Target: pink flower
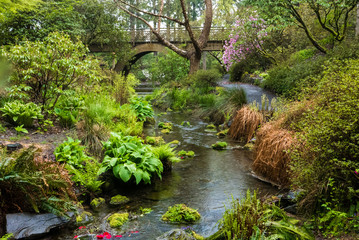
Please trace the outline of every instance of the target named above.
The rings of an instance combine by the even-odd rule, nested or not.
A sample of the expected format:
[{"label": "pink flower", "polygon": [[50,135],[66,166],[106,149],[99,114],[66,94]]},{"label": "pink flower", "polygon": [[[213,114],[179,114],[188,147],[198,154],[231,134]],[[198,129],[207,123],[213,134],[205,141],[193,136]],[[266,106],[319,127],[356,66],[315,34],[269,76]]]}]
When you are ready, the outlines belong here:
[{"label": "pink flower", "polygon": [[358,175],[358,172],[356,171],[353,172],[357,175]]},{"label": "pink flower", "polygon": [[78,235],[77,235],[73,237],[75,238],[74,239],[78,238]]},{"label": "pink flower", "polygon": [[140,232],[136,230],[135,233],[139,233]]},{"label": "pink flower", "polygon": [[80,226],[79,229],[85,229],[87,227],[85,226]]},{"label": "pink flower", "polygon": [[104,237],[104,235],[102,234],[98,234],[100,235],[96,235],[97,239],[103,239]]},{"label": "pink flower", "polygon": [[122,238],[122,235],[117,235],[114,237],[118,238]]}]

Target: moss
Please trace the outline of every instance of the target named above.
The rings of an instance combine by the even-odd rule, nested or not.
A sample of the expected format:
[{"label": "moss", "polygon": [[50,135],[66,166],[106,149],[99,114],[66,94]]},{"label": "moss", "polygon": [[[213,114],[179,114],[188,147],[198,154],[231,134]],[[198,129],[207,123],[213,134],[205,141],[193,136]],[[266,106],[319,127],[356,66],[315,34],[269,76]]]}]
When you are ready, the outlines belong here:
[{"label": "moss", "polygon": [[218,150],[226,149],[227,145],[227,143],[225,142],[217,142],[214,144],[212,144],[212,148]]},{"label": "moss", "polygon": [[173,126],[174,125],[170,122],[161,122],[158,124],[158,128],[165,129],[167,129],[171,131]]},{"label": "moss", "polygon": [[85,211],[82,212],[82,213],[76,216],[76,223],[79,224],[83,224],[89,222],[91,222],[93,218],[93,217],[92,213]]},{"label": "moss", "polygon": [[248,143],[244,146],[244,149],[253,150],[254,146],[254,143],[250,143],[252,142]]},{"label": "moss", "polygon": [[194,222],[200,219],[200,215],[197,210],[188,207],[184,204],[176,204],[175,206],[169,207],[167,212],[162,216],[162,220],[165,221],[184,223]]},{"label": "moss", "polygon": [[103,204],[105,203],[105,199],[100,197],[101,198],[96,198],[92,200],[90,204],[93,209],[97,209],[98,208]]},{"label": "moss", "polygon": [[107,220],[109,223],[111,228],[117,228],[121,227],[124,223],[128,221],[129,215],[128,213],[114,213],[116,214],[112,214]]},{"label": "moss", "polygon": [[192,151],[188,151],[188,153],[187,151],[185,155],[188,157],[194,157],[195,153]]},{"label": "moss", "polygon": [[174,145],[179,145],[180,143],[178,140],[174,140],[169,143],[171,146]]},{"label": "moss", "polygon": [[192,236],[197,240],[203,240],[206,239],[202,236],[193,231],[192,232]]},{"label": "moss", "polygon": [[191,126],[190,122],[188,121],[183,121],[181,124],[181,126]]},{"label": "moss", "polygon": [[155,137],[147,136],[146,138],[146,142],[147,144],[156,146],[164,144],[165,142],[161,136]]},{"label": "moss", "polygon": [[117,196],[112,197],[110,203],[112,205],[119,205],[124,204],[130,201],[130,199],[128,197],[120,195],[115,195]]},{"label": "moss", "polygon": [[161,133],[165,134],[169,134],[170,132],[170,130],[168,129],[163,129],[162,128]]},{"label": "moss", "polygon": [[216,134],[218,136],[216,137],[223,138],[228,134],[229,129],[224,129],[226,130],[223,130],[219,132]]}]

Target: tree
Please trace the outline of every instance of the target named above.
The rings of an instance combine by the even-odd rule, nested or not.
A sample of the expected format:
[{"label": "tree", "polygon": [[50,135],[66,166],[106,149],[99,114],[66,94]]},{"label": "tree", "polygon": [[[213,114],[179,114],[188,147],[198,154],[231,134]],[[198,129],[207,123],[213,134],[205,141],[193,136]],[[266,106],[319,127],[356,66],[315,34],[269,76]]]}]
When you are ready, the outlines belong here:
[{"label": "tree", "polygon": [[[118,3],[118,7],[131,16],[136,18],[142,21],[149,27],[151,31],[156,37],[160,43],[172,50],[181,56],[190,60],[190,75],[199,69],[199,67],[203,49],[206,47],[212,23],[213,14],[212,7],[212,0],[204,0],[205,8],[205,12],[203,28],[198,38],[196,38],[194,33],[193,28],[190,23],[191,19],[188,10],[187,5],[185,0],[180,0],[181,11],[181,15],[184,20],[179,20],[179,18],[175,18],[168,15],[158,14],[138,8],[134,5],[130,4],[123,0],[114,0]],[[159,18],[165,19],[180,26],[184,27],[190,39],[191,43],[191,47],[187,50],[182,49],[178,47],[165,38],[165,36],[158,31],[159,30],[155,28],[141,15],[148,15]],[[134,14],[131,10],[135,11],[140,14]]]},{"label": "tree", "polygon": [[340,42],[344,40],[347,34],[349,18],[350,13],[353,11],[359,2],[359,0],[280,0],[245,0],[244,3],[248,5],[255,6],[259,9],[269,22],[282,26],[285,21],[286,23],[293,21],[303,30],[310,41],[317,49],[323,53],[327,53],[327,48],[321,44],[313,34],[304,16],[304,8],[311,11],[317,20],[321,28],[332,36],[333,40]]}]

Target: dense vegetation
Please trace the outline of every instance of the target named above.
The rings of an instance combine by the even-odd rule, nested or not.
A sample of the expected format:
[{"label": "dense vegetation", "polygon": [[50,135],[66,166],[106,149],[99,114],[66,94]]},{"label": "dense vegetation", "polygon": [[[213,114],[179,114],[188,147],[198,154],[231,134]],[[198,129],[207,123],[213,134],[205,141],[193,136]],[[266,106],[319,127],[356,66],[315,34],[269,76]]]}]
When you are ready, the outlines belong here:
[{"label": "dense vegetation", "polygon": [[[190,73],[190,61],[167,48],[167,54],[148,54],[134,64],[130,74],[114,72],[115,66],[125,66],[134,55],[128,43],[131,36],[124,29],[143,27],[142,23],[122,11],[111,1],[83,0],[42,0],[22,1],[0,0],[0,133],[5,136],[5,144],[30,139],[36,134],[47,136],[62,134],[61,142],[55,144],[43,142],[12,152],[0,145],[0,235],[4,234],[5,214],[19,211],[50,212],[67,217],[67,212],[82,209],[80,202],[87,205],[102,194],[107,195],[108,186],[145,186],[162,179],[162,174],[171,169],[172,164],[182,158],[196,156],[192,151],[174,151],[173,145],[156,136],[144,136],[143,129],[146,124],[153,124],[155,115],[152,105],[167,112],[176,111],[194,115],[213,122],[206,130],[216,132],[218,126],[220,138],[227,134],[241,144],[254,144],[253,171],[270,182],[294,193],[297,213],[304,222],[290,217],[273,198],[263,200],[250,192],[241,200],[233,199],[218,224],[219,231],[208,239],[270,239],[357,238],[359,219],[359,104],[359,17],[356,13],[358,0],[241,1],[215,1],[214,26],[232,27],[222,53],[210,53],[201,65],[209,68]],[[279,98],[270,103],[264,96],[261,103],[248,103],[244,89],[220,87],[219,83],[227,70],[230,74],[229,80],[255,84],[278,94]],[[173,222],[195,222],[200,216],[197,211],[177,203],[161,219]],[[200,26],[205,20],[200,17],[206,1],[188,0],[189,20],[180,15],[172,17],[188,24]],[[148,78],[157,87],[151,95],[141,98],[136,95],[134,86]],[[153,16],[162,11],[169,15],[183,8],[179,1],[154,11]],[[134,1],[136,8],[147,12],[161,0],[151,3]],[[172,123],[162,122],[155,125],[166,135],[174,129]],[[128,212],[120,214],[119,226],[132,217]],[[112,50],[104,53],[90,52],[98,46],[105,46]],[[216,142],[215,149],[227,149],[227,142]],[[147,16],[144,20],[161,25],[152,18]],[[162,19],[170,27],[171,17]]]}]

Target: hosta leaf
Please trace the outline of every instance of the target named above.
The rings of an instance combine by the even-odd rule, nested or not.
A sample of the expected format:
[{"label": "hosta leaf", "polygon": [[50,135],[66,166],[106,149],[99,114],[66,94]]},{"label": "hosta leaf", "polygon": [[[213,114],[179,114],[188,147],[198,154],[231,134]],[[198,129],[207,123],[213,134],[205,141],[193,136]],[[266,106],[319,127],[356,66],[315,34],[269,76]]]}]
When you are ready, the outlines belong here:
[{"label": "hosta leaf", "polygon": [[116,164],[118,160],[118,158],[111,158],[110,162],[110,166],[114,167]]},{"label": "hosta leaf", "polygon": [[150,174],[147,172],[143,172],[142,177],[142,178],[145,184],[146,183],[151,183],[150,178]]},{"label": "hosta leaf", "polygon": [[136,184],[140,184],[138,183],[142,180],[143,172],[141,169],[137,169],[134,173],[135,178],[136,180]]},{"label": "hosta leaf", "polygon": [[126,166],[128,170],[132,173],[134,173],[136,170],[136,164],[134,163],[128,162],[124,164],[125,168]]},{"label": "hosta leaf", "polygon": [[121,168],[120,167],[120,171],[119,173],[120,177],[124,182],[128,182],[130,179],[132,174],[131,173],[126,167],[125,168],[123,164]]}]

